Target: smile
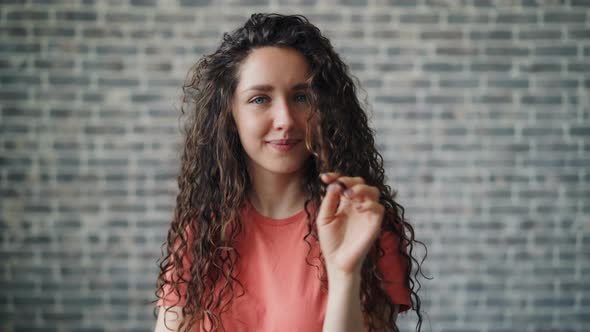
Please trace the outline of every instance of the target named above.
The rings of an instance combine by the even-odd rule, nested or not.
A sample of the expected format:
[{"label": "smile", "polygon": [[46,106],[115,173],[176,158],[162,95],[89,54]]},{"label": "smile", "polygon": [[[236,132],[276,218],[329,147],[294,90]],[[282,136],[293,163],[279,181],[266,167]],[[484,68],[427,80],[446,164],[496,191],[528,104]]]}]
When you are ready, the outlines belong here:
[{"label": "smile", "polygon": [[302,141],[300,140],[285,140],[283,141],[275,141],[267,142],[270,146],[278,151],[282,152],[286,152],[290,150]]}]

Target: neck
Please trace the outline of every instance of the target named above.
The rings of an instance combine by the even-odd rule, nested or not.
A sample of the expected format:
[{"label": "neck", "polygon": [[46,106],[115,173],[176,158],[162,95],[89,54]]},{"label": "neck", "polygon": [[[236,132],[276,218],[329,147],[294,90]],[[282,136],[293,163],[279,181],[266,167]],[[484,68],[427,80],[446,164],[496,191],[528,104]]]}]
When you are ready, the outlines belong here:
[{"label": "neck", "polygon": [[250,172],[251,188],[248,193],[248,199],[257,212],[267,217],[275,219],[282,219],[287,218],[297,213],[303,209],[305,200],[306,199],[303,187],[303,168],[300,171],[289,174],[279,174],[266,171]]}]

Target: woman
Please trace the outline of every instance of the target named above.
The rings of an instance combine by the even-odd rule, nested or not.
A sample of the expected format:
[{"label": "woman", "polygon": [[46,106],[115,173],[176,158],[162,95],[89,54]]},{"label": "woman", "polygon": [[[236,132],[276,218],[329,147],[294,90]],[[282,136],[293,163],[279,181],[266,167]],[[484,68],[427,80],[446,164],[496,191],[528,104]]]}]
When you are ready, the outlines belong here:
[{"label": "woman", "polygon": [[420,300],[410,274],[413,262],[420,266],[411,255],[414,241],[413,227],[404,220],[402,207],[393,200],[395,195],[385,183],[382,157],[376,150],[373,137],[346,66],[334,51],[329,41],[305,17],[255,13],[240,29],[225,35],[217,51],[201,59],[184,87],[185,99],[191,106],[187,126],[175,215],[168,234],[166,253],[161,261],[157,292],[159,311],[156,331],[382,331],[398,331],[395,321],[398,313],[413,308],[419,316],[417,331],[421,325]]}]

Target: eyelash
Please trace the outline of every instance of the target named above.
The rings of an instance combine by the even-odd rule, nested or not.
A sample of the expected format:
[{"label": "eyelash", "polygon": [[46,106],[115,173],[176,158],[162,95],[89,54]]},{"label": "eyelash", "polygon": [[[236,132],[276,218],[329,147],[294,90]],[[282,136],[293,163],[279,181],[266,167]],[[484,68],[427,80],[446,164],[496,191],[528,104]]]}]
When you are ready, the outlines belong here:
[{"label": "eyelash", "polygon": [[[257,103],[254,101],[260,98],[268,99],[267,97],[263,96],[258,96],[254,98],[249,102],[253,104],[258,104],[258,105],[261,103]],[[303,102],[307,102],[307,95],[303,94],[300,94],[295,96],[296,98],[299,97],[305,97],[305,101]]]}]

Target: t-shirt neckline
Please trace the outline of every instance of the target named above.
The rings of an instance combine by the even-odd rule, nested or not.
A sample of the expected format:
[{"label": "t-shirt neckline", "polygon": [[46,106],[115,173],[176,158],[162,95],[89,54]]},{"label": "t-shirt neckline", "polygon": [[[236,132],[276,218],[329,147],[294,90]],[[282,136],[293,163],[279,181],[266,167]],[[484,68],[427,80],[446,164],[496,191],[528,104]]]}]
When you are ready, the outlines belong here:
[{"label": "t-shirt neckline", "polygon": [[298,212],[290,217],[278,219],[271,218],[263,215],[258,212],[252,205],[248,200],[246,200],[247,204],[246,203],[248,212],[253,219],[257,222],[267,225],[274,226],[281,226],[288,225],[301,220],[307,215],[304,207]]}]

